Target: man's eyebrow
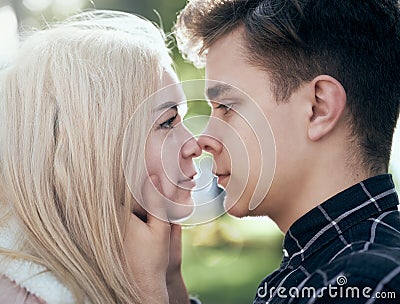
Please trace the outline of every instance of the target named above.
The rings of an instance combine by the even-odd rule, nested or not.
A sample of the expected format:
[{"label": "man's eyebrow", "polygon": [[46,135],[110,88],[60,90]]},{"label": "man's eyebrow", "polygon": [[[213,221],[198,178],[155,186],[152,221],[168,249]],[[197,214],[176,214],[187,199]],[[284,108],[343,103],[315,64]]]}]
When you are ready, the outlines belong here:
[{"label": "man's eyebrow", "polygon": [[178,104],[177,103],[172,101],[167,101],[169,102],[166,102],[158,106],[154,109],[154,112],[158,112],[164,110],[169,109],[173,108],[172,109],[176,108],[176,109],[178,108]]},{"label": "man's eyebrow", "polygon": [[215,99],[223,94],[228,93],[226,92],[232,91],[232,86],[225,84],[220,84],[207,88],[206,92],[206,96],[211,100]]}]

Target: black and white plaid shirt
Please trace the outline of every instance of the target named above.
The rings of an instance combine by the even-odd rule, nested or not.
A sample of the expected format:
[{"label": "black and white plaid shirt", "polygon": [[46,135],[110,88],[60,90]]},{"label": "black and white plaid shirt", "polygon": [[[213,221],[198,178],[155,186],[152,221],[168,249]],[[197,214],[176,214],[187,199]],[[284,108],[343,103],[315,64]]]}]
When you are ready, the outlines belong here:
[{"label": "black and white plaid shirt", "polygon": [[344,304],[359,303],[400,303],[400,216],[397,206],[399,202],[392,179],[390,175],[379,175],[355,185],[329,199],[306,214],[294,223],[286,234],[284,241],[284,255],[280,268],[267,277],[258,287],[254,304],[275,303],[317,303],[321,304],[336,303]]}]

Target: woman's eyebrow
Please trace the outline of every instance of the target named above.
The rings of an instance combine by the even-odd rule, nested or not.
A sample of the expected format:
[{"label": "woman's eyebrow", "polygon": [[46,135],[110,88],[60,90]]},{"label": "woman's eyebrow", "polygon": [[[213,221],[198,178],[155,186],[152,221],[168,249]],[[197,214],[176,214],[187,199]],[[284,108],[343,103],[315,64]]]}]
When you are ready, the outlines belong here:
[{"label": "woman's eyebrow", "polygon": [[177,103],[172,101],[167,101],[169,102],[166,102],[156,107],[154,111],[157,112],[168,109],[176,109],[177,111],[178,105]]}]

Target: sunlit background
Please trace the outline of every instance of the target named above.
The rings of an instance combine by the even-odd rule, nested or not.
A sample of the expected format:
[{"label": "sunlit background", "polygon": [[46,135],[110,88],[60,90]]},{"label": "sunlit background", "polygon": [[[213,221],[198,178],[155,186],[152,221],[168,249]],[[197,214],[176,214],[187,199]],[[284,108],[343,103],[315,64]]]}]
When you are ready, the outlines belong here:
[{"label": "sunlit background", "polygon": [[[255,293],[258,282],[266,275],[279,265],[282,254],[282,235],[273,223],[268,218],[245,219],[239,220],[225,215],[207,224],[184,229],[184,245],[183,270],[185,279],[190,292],[196,295],[207,304],[221,304],[250,303]],[[12,58],[18,45],[19,36],[36,28],[41,28],[48,23],[63,20],[68,16],[83,10],[95,8],[119,10],[140,14],[157,23],[168,33],[176,17],[177,12],[185,5],[186,0],[96,0],[92,1],[84,0],[0,0],[0,67],[5,66]],[[175,48],[172,52],[178,74],[182,80],[195,79],[200,79],[204,77],[204,71],[195,69],[191,65],[184,62]],[[400,189],[400,131],[398,127],[395,135],[390,166],[390,170],[393,174],[398,189]],[[210,110],[203,106],[189,106],[188,118],[197,113],[206,114]]]}]

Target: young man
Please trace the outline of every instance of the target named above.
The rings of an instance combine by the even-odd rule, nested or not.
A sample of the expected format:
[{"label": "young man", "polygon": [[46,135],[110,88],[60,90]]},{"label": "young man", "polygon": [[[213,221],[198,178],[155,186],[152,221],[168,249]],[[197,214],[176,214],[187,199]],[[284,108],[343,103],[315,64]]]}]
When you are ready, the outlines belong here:
[{"label": "young man", "polygon": [[[387,174],[393,133],[399,113],[400,87],[400,14],[397,1],[383,0],[311,0],[194,0],[189,2],[179,16],[176,27],[178,44],[183,54],[192,61],[205,60],[208,95],[213,108],[210,123],[199,141],[203,149],[213,154],[216,165],[214,169],[221,185],[227,187],[228,212],[237,217],[266,215],[273,219],[285,234],[283,259],[280,268],[265,278],[258,287],[254,303],[399,303],[400,295],[400,218],[397,209],[398,199],[391,176]],[[266,195],[254,203],[252,199],[258,188],[256,175],[262,175],[259,164],[271,162],[271,154],[254,150],[255,136],[269,131],[270,125],[276,146],[275,174],[271,184],[264,184]],[[248,175],[235,169],[241,163],[230,146],[231,135],[236,132],[240,136],[248,154]],[[255,102],[268,121],[263,125],[258,122],[251,123],[252,115],[246,116],[250,101],[239,96],[237,92],[244,92]],[[232,196],[231,191],[244,184],[242,193]]]}]

